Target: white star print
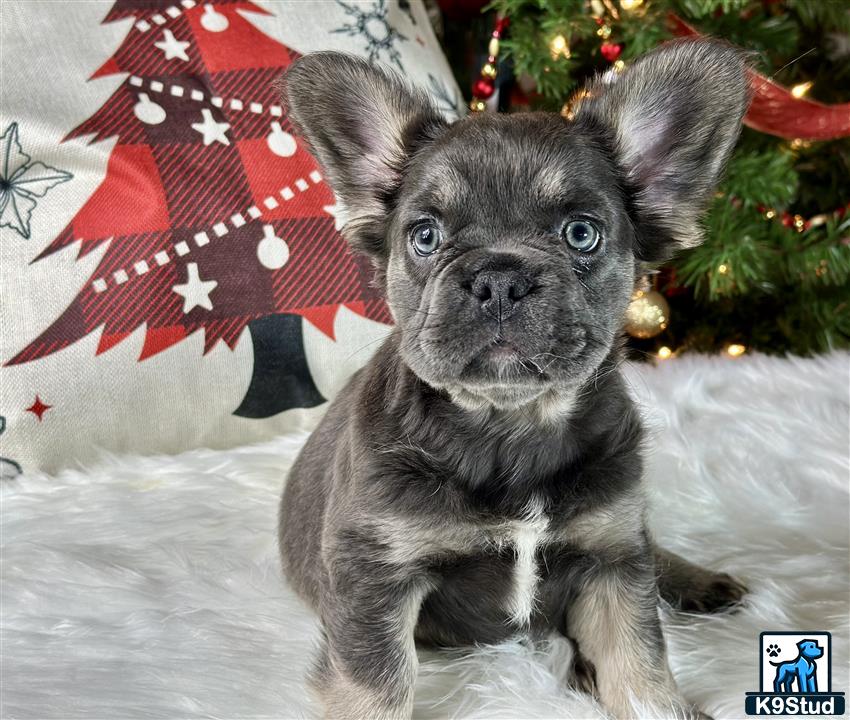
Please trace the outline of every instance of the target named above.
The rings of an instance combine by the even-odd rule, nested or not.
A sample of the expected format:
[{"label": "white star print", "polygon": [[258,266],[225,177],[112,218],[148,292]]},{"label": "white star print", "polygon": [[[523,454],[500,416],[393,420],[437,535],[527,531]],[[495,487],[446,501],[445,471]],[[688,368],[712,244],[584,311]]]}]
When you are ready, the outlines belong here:
[{"label": "white star print", "polygon": [[331,205],[323,206],[323,210],[325,211],[333,217],[335,222],[335,230],[340,231],[347,221],[346,212],[345,208],[339,200],[335,200],[335,204]]},{"label": "white star print", "polygon": [[202,109],[203,122],[191,124],[191,127],[203,135],[203,142],[206,147],[217,140],[225,145],[229,145],[230,141],[224,133],[230,128],[230,124],[223,122],[219,123],[215,121],[210,110],[207,108]]},{"label": "white star print", "polygon": [[186,315],[193,309],[198,306],[210,310],[214,307],[209,295],[218,285],[217,281],[212,280],[206,281],[201,281],[198,270],[198,263],[189,263],[187,266],[187,282],[184,284],[178,284],[172,287],[174,292],[184,297],[183,311]]},{"label": "white star print", "polygon": [[186,61],[190,60],[185,50],[191,43],[187,41],[178,41],[170,30],[166,29],[164,31],[163,40],[154,43],[154,46],[162,50],[165,54],[165,60],[177,58]]}]

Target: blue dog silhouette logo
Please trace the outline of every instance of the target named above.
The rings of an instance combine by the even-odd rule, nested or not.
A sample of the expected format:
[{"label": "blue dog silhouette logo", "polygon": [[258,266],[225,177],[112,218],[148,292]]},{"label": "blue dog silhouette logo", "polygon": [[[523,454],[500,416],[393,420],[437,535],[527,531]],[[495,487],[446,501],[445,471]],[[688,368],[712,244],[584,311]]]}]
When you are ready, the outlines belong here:
[{"label": "blue dog silhouette logo", "polygon": [[831,667],[832,639],[830,633],[821,631],[800,632],[776,631],[761,633],[760,678],[760,691],[747,693],[745,708],[748,715],[844,715],[845,700],[843,692],[831,692]]},{"label": "blue dog silhouette logo", "polygon": [[[813,639],[804,639],[796,644],[799,651],[797,656],[794,660],[781,662],[770,661],[770,664],[776,667],[775,677],[773,681],[774,693],[818,693],[817,672],[817,660],[824,656],[824,648],[818,645],[817,641]],[[770,646],[767,652],[771,654]],[[774,648],[779,647],[774,644]]]}]

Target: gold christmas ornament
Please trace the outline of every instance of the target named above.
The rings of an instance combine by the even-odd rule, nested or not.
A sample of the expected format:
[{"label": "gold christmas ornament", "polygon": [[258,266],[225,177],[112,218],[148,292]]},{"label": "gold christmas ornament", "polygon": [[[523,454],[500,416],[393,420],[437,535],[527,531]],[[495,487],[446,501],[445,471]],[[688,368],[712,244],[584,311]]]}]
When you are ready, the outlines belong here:
[{"label": "gold christmas ornament", "polygon": [[470,103],[469,107],[472,112],[484,112],[486,109],[486,103],[482,100],[474,97]]},{"label": "gold christmas ornament", "polygon": [[490,63],[486,63],[481,70],[481,75],[485,77],[490,79],[494,79],[497,75],[497,69],[495,65]]},{"label": "gold christmas ornament", "polygon": [[668,303],[662,294],[655,290],[637,290],[633,295],[625,315],[625,330],[630,336],[641,339],[653,338],[667,328],[669,320],[669,307]]}]

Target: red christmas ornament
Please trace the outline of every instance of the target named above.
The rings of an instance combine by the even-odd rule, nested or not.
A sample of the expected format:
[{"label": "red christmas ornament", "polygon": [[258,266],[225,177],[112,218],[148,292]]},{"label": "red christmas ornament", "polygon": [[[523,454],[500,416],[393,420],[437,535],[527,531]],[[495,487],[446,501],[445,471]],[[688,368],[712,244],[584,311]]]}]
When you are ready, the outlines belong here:
[{"label": "red christmas ornament", "polygon": [[481,77],[473,84],[472,92],[475,97],[483,99],[487,99],[491,97],[495,89],[492,79]]},{"label": "red christmas ornament", "polygon": [[618,59],[622,52],[623,46],[620,44],[605,42],[600,47],[600,51],[603,57],[609,62],[613,63]]}]

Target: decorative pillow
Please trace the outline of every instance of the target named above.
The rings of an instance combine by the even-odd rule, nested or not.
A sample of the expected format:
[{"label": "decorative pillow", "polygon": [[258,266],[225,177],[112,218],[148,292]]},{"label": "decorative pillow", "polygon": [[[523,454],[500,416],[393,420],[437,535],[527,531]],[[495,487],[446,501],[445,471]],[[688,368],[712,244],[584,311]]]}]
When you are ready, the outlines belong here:
[{"label": "decorative pillow", "polygon": [[117,452],[175,452],[196,446],[226,447],[309,426],[354,370],[366,361],[388,329],[389,313],[372,285],[369,266],[352,256],[338,233],[344,218],[320,169],[293,132],[271,82],[300,54],[320,49],[348,50],[388,64],[431,92],[446,114],[456,114],[461,99],[420,0],[341,2],[210,0],[118,0],[112,3],[4,3],[2,32],[3,116],[0,120],[0,271],[2,327],[0,334],[0,423],[3,475],[38,467],[49,471],[91,459],[101,448]]}]

